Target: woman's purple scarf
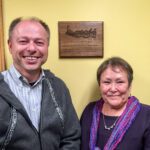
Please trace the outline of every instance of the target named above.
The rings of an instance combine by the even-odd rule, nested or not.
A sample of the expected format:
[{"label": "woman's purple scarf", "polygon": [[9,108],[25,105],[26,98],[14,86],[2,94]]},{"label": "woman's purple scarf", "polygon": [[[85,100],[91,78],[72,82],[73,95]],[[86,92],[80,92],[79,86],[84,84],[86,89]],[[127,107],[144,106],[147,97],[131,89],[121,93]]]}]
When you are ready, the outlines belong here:
[{"label": "woman's purple scarf", "polygon": [[[122,114],[117,122],[115,127],[112,132],[111,135],[108,140],[105,146],[104,145],[104,150],[114,150],[121,141],[126,132],[133,122],[135,120],[136,116],[140,110],[141,106],[141,105],[137,99],[136,97],[132,96],[130,97],[129,97],[126,108]],[[90,140],[89,147],[90,145],[90,150],[101,150],[100,148],[96,148],[97,132],[100,120],[100,115],[104,101],[102,99],[98,101],[97,102],[93,110],[93,117],[90,134]]]}]

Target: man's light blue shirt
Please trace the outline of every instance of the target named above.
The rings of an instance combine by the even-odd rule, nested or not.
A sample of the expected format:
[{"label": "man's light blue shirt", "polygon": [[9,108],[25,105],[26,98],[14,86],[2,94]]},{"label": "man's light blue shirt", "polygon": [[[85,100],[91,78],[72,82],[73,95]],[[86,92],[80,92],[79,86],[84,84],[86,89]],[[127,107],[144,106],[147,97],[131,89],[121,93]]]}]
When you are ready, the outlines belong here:
[{"label": "man's light blue shirt", "polygon": [[43,69],[42,72],[38,80],[32,86],[28,83],[27,79],[22,76],[16,69],[13,65],[12,65],[9,70],[3,71],[2,74],[4,75],[4,79],[7,84],[8,84],[11,90],[14,94],[20,101],[24,107],[32,123],[38,131],[39,129],[40,115],[41,103],[42,85],[42,79],[45,77]]}]

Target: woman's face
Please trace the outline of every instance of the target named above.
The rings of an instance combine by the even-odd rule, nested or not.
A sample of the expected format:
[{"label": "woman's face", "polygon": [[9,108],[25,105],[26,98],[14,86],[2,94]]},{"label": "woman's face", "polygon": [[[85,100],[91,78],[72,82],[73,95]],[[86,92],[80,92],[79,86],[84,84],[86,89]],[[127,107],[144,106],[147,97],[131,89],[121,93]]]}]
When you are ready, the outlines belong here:
[{"label": "woman's face", "polygon": [[125,106],[128,100],[130,93],[131,86],[129,86],[128,77],[127,72],[121,68],[119,67],[111,68],[113,67],[109,67],[101,74],[100,81],[100,87],[101,95],[105,103],[105,106],[112,109],[119,109]]}]

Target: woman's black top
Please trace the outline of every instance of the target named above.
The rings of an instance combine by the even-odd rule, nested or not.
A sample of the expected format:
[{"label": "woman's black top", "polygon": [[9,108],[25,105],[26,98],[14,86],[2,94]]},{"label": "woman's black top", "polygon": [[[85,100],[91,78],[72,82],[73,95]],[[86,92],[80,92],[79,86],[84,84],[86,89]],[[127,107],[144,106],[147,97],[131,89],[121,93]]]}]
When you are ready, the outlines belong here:
[{"label": "woman's black top", "polygon": [[[150,150],[150,106],[142,104],[142,105],[141,109],[136,118],[130,127],[125,134],[122,140],[119,144],[116,150]],[[90,150],[89,147],[90,131],[92,120],[92,115],[93,109],[95,105],[95,102],[91,102],[93,103],[88,104],[83,113],[81,117],[81,128],[82,132],[81,143],[81,150]],[[102,116],[101,115],[100,124],[100,128],[98,129],[97,138],[97,144],[101,149],[102,150],[108,139],[112,131],[106,131],[106,129],[104,129],[104,125]],[[110,126],[114,122],[116,118],[112,117],[113,118],[105,116],[105,120],[108,127],[110,122]]]}]

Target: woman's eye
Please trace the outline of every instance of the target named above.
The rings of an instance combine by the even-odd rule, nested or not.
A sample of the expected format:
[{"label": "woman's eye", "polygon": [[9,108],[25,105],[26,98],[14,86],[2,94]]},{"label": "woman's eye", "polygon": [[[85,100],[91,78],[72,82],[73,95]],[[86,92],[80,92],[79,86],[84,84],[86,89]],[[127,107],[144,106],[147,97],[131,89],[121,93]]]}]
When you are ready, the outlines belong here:
[{"label": "woman's eye", "polygon": [[110,84],[110,81],[103,81],[104,84]]},{"label": "woman's eye", "polygon": [[118,84],[120,84],[124,83],[124,81],[117,81]]}]

